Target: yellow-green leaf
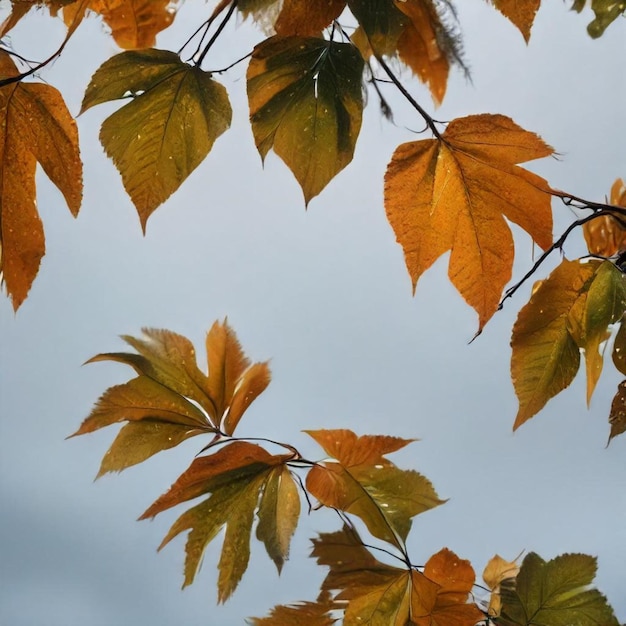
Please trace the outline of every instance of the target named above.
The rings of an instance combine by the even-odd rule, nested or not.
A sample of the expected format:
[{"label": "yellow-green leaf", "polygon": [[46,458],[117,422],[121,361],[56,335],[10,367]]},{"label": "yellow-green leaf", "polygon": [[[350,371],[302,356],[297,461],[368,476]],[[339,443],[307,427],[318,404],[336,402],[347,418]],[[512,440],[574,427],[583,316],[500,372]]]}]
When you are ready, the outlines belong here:
[{"label": "yellow-green leaf", "polygon": [[506,626],[527,626],[543,624],[551,626],[618,626],[618,622],[605,597],[597,590],[591,587],[596,571],[596,558],[582,554],[565,554],[547,562],[535,553],[530,553],[525,558],[515,579],[504,580],[501,586],[502,611],[497,623]]},{"label": "yellow-green leaf", "polygon": [[[82,198],[82,164],[79,152],[77,127],[59,92],[50,85],[22,81],[0,87],[0,270],[14,309],[18,309],[26,297],[37,274],[45,249],[43,226],[37,211],[35,177],[37,161],[48,177],[62,193],[72,214],[77,216]],[[0,49],[0,79],[18,76],[18,71],[9,54]]]},{"label": "yellow-green leaf", "polygon": [[185,575],[184,586],[191,584],[199,568],[204,550],[222,528],[226,527],[219,565],[218,590],[218,601],[223,602],[232,594],[247,567],[250,553],[250,538],[254,515],[264,486],[273,470],[291,459],[289,455],[271,455],[258,445],[240,441],[236,441],[207,456],[196,458],[170,489],[149,507],[139,519],[146,519],[181,503],[202,495],[210,495],[207,499],[183,513],[172,526],[161,544],[160,549],[182,532],[189,530],[186,546]]},{"label": "yellow-green leaf", "polygon": [[296,528],[300,512],[300,500],[298,490],[289,470],[284,464],[272,469],[266,480],[258,512],[257,538],[264,543],[267,553],[274,562],[279,572],[288,556],[291,538]]},{"label": "yellow-green leaf", "polygon": [[[589,34],[592,38],[597,38],[603,35],[608,26],[626,11],[626,0],[591,0],[591,7],[595,14],[595,19],[588,25],[587,30]],[[572,8],[580,13],[586,4],[586,0],[575,0]]]},{"label": "yellow-green leaf", "polygon": [[131,101],[105,120],[100,133],[101,143],[121,174],[124,186],[136,207],[143,229],[152,212],[174,192],[208,154],[214,142],[230,125],[232,113],[225,88],[211,78],[210,74],[185,63],[173,52],[152,49],[124,52],[108,60],[95,73],[85,93],[81,113],[98,103],[130,96]]},{"label": "yellow-green leaf", "polygon": [[363,106],[362,85],[363,60],[354,46],[312,37],[282,37],[276,36],[265,41],[255,47],[248,69],[247,82],[251,124],[257,148],[263,159],[272,148],[291,170],[301,186],[306,203],[315,196],[352,160],[355,145],[360,130]]}]

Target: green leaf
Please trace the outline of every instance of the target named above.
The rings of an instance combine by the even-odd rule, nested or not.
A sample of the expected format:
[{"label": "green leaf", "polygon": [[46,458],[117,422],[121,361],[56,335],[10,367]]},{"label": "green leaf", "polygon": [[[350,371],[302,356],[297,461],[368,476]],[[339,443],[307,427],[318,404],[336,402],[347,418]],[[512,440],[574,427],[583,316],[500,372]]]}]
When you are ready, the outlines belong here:
[{"label": "green leaf", "polygon": [[169,508],[202,495],[210,494],[208,498],[185,512],[175,522],[160,545],[159,550],[182,532],[189,530],[186,546],[185,573],[184,587],[191,584],[199,568],[204,550],[222,528],[226,527],[219,564],[218,591],[218,602],[224,602],[232,594],[246,569],[250,554],[250,538],[254,515],[262,491],[273,471],[292,457],[288,455],[271,455],[258,445],[237,441],[227,445],[214,454],[196,458],[170,489],[152,504],[139,519],[148,519]]},{"label": "green leaf", "polygon": [[300,500],[298,490],[289,470],[284,464],[271,470],[264,487],[258,513],[259,522],[257,528],[257,538],[264,543],[267,553],[274,562],[280,574],[284,562],[288,556],[290,541],[297,525],[300,512]]},{"label": "green leaf", "polygon": [[202,161],[211,149],[215,140],[230,126],[232,112],[225,88],[200,68],[183,63],[177,55],[167,51],[151,49],[124,52],[108,60],[95,73],[85,93],[81,113],[96,104],[129,96],[132,100],[104,121],[99,137],[105,150],[120,172],[124,186],[136,207],[144,230],[150,214],[170,196]]},{"label": "green leaf", "polygon": [[363,31],[376,54],[387,55],[394,53],[396,49],[398,39],[409,19],[396,7],[395,3],[387,0],[348,0],[348,5]]},{"label": "green leaf", "polygon": [[592,38],[598,38],[603,35],[608,26],[626,11],[626,0],[592,0],[592,9],[595,14],[595,19],[588,25],[587,30],[589,34]]},{"label": "green leaf", "polygon": [[306,204],[315,196],[351,161],[361,124],[363,105],[362,84],[363,60],[354,46],[310,37],[281,37],[275,36],[256,46],[248,68],[247,81],[251,124],[257,148],[263,160],[272,147],[291,170],[301,186]]},{"label": "green leaf", "polygon": [[547,562],[535,553],[530,553],[525,558],[516,578],[503,581],[501,586],[502,612],[497,623],[507,626],[618,626],[618,622],[604,596],[597,590],[590,587],[596,572],[596,558],[582,554],[565,554]]}]

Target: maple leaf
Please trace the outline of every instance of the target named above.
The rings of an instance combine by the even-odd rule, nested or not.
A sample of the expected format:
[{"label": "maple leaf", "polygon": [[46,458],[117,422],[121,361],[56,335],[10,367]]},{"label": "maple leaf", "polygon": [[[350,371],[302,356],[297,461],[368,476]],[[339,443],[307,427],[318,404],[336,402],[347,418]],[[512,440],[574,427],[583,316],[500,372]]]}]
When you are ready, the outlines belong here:
[{"label": "maple leaf", "polygon": [[306,483],[308,491],[324,505],[338,509],[357,516],[363,520],[371,534],[402,549],[402,545],[411,527],[411,518],[444,502],[439,499],[429,480],[413,470],[401,470],[383,456],[407,445],[411,440],[387,436],[366,436],[357,438],[353,432],[348,430],[305,431],[316,440],[328,453],[336,458],[338,462],[327,462],[315,465],[308,473]]},{"label": "maple leaf", "polygon": [[96,104],[131,96],[131,101],[105,120],[100,131],[100,140],[106,152],[120,172],[124,186],[136,207],[144,230],[150,214],[175,191],[208,154],[214,142],[230,125],[232,113],[225,88],[211,78],[210,73],[182,62],[176,53],[162,50],[126,51],[109,59],[95,72],[86,90],[81,109],[81,114]]},{"label": "maple leaf", "polygon": [[511,376],[519,402],[519,409],[514,425],[515,429],[536,414],[550,398],[569,386],[578,370],[580,361],[580,349],[584,349],[587,368],[587,398],[590,399],[602,369],[602,356],[598,347],[608,338],[607,327],[622,318],[626,304],[626,285],[622,273],[610,262],[591,261],[587,263],[564,260],[538,287],[527,304],[521,309],[513,329],[512,340]]},{"label": "maple leaf", "polygon": [[314,36],[318,34],[342,13],[346,5],[346,0],[285,0],[274,26],[276,33],[281,36],[290,36],[294,35],[305,36]]},{"label": "maple leaf", "polygon": [[[609,214],[604,213],[583,224],[582,228],[584,237],[590,254],[607,257],[613,256],[626,249],[626,227],[615,217]],[[622,179],[617,179],[612,186],[610,200],[611,205],[626,207],[626,185]]]},{"label": "maple leaf", "polygon": [[[111,30],[111,35],[119,47],[125,49],[141,49],[154,47],[158,33],[171,25],[175,16],[175,4],[170,0],[90,0],[89,9],[93,12],[100,15]],[[67,24],[74,18],[74,6],[67,6],[62,13]]]},{"label": "maple leaf", "polygon": [[474,604],[467,604],[468,595],[474,583],[474,573],[468,561],[462,560],[449,550],[444,549],[429,559],[422,573],[412,568],[396,568],[380,562],[366,549],[356,531],[345,526],[342,530],[334,533],[323,533],[313,541],[314,547],[312,555],[316,557],[318,564],[328,566],[330,570],[322,585],[324,591],[340,591],[335,597],[336,602],[347,601],[344,619],[344,626],[364,625],[379,626],[473,626],[483,616]]},{"label": "maple leaf", "polygon": [[484,581],[491,591],[490,601],[487,612],[489,616],[496,616],[500,614],[501,606],[500,588],[502,581],[516,577],[519,570],[519,566],[515,561],[509,562],[496,554],[487,564],[482,575]]},{"label": "maple leaf", "polygon": [[91,413],[72,436],[85,434],[118,422],[129,422],[121,430],[104,457],[98,475],[113,471],[119,471],[143,461],[156,453],[173,447],[190,437],[202,434],[231,434],[247,408],[269,383],[270,373],[266,363],[251,363],[243,353],[234,333],[227,323],[215,322],[208,334],[206,340],[210,374],[206,375],[197,367],[194,347],[188,339],[169,330],[144,329],[145,339],[123,336],[124,340],[139,353],[102,353],[87,362],[110,360],[130,365],[139,376],[126,383],[109,388],[99,399]]},{"label": "maple leaf", "polygon": [[295,504],[291,493],[279,495],[276,499],[287,504],[286,519],[277,524],[276,519],[277,514],[273,493],[266,495],[265,491],[277,477],[279,481],[293,480],[284,465],[293,455],[271,455],[258,445],[236,440],[210,455],[196,458],[165,494],[155,501],[139,519],[150,518],[167,509],[202,495],[210,496],[182,514],[173,525],[160,545],[159,550],[180,533],[189,530],[186,546],[185,575],[184,587],[191,584],[199,568],[204,550],[222,528],[226,527],[219,565],[218,590],[218,601],[223,602],[232,594],[247,568],[250,554],[250,539],[255,510],[258,506],[260,533],[270,556],[278,565],[287,557],[289,540],[297,522],[299,503]]},{"label": "maple leaf", "polygon": [[250,109],[250,118],[256,146],[263,160],[271,147],[292,171],[302,189],[306,204],[315,196],[351,161],[360,128],[363,108],[362,84],[363,60],[354,46],[313,37],[276,37],[265,40],[254,48],[247,74],[247,86]]},{"label": "maple leaf", "polygon": [[[77,216],[82,198],[82,164],[79,152],[77,127],[65,104],[61,94],[52,86],[40,83],[16,82],[0,87],[0,271],[15,311],[23,303],[37,274],[45,249],[43,226],[37,211],[35,179],[36,165],[38,161],[48,177],[60,190],[72,214]],[[19,75],[17,68],[8,53],[0,50],[0,79]]]},{"label": "maple leaf", "polygon": [[531,29],[537,12],[542,0],[490,0],[493,5],[518,28],[527,43],[530,39]]},{"label": "maple leaf", "polygon": [[542,624],[553,626],[570,626],[574,624],[578,626],[618,626],[618,622],[604,596],[597,589],[590,588],[596,571],[596,558],[582,554],[565,554],[547,562],[535,553],[529,553],[524,560],[516,579],[503,581],[501,588],[502,604],[502,612],[497,623],[506,626],[528,626]]},{"label": "maple leaf", "polygon": [[387,216],[404,251],[407,268],[415,287],[421,275],[445,252],[451,251],[448,272],[450,280],[479,317],[479,332],[497,309],[503,289],[511,275],[514,250],[512,235],[504,217],[525,229],[540,247],[547,248],[551,243],[552,222],[549,189],[545,180],[515,164],[550,155],[554,151],[536,135],[521,128],[505,116],[483,114],[453,120],[440,138],[404,143],[396,149],[385,174],[385,205]]},{"label": "maple leaf", "polygon": [[322,592],[316,602],[301,602],[290,605],[281,605],[274,607],[269,616],[262,618],[252,618],[246,622],[252,626],[331,626],[337,622],[337,618],[331,617],[331,612],[338,609],[337,603],[332,600],[329,592]]}]

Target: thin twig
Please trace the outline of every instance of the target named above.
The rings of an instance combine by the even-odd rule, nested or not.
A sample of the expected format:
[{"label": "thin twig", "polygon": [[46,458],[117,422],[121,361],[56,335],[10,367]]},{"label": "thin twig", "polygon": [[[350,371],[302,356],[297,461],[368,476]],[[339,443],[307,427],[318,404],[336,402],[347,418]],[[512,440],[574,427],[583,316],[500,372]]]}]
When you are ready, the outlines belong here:
[{"label": "thin twig", "polygon": [[208,52],[223,30],[233,14],[235,9],[237,5],[237,0],[233,0],[230,6],[226,15],[207,44],[198,58],[196,62],[197,67],[201,65]]},{"label": "thin twig", "polygon": [[233,67],[242,62],[246,59],[252,56],[253,52],[251,51],[244,56],[237,60],[232,63],[224,68],[217,70],[210,70],[211,75],[212,74],[220,74],[225,72],[229,70]]}]

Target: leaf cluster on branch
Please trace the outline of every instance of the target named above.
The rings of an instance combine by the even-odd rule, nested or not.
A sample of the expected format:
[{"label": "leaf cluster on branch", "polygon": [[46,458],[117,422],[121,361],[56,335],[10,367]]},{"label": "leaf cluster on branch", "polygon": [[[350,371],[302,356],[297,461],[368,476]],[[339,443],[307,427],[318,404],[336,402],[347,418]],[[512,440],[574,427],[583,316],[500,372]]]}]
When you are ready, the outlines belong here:
[{"label": "leaf cluster on branch", "polygon": [[[399,80],[398,66],[429,87],[435,106],[443,100],[451,67],[466,70],[453,0],[218,0],[207,12],[207,19],[174,51],[155,48],[157,34],[173,23],[177,7],[168,0],[14,0],[0,33],[0,272],[15,311],[26,299],[45,252],[44,229],[36,207],[35,171],[38,162],[62,193],[73,216],[78,214],[82,198],[82,169],[77,126],[58,89],[32,78],[58,57],[86,18],[99,15],[122,50],[97,68],[85,90],[80,113],[107,102],[120,101],[120,107],[105,119],[100,130],[101,145],[118,170],[144,230],[150,217],[187,179],[231,126],[233,108],[221,75],[247,60],[247,93],[252,135],[262,160],[273,150],[294,174],[307,205],[353,160],[368,94],[378,101],[384,117],[393,117],[385,90],[395,89],[407,100],[431,137],[398,145],[384,175],[384,209],[403,252],[414,291],[422,274],[449,252],[448,279],[478,316],[478,336],[492,316],[538,271],[549,256],[562,251],[570,232],[581,227],[590,255],[562,262],[548,277],[537,282],[512,331],[511,376],[519,402],[516,429],[571,383],[584,357],[589,402],[602,371],[606,347],[612,340],[612,363],[626,377],[626,283],[626,185],[618,177],[607,202],[595,202],[558,189],[520,165],[555,153],[552,146],[505,115],[485,113],[440,122],[412,95],[409,81]],[[253,624],[328,625],[342,619],[344,624],[472,626],[476,624],[618,624],[604,597],[591,587],[596,561],[585,555],[567,554],[547,562],[530,552],[519,565],[494,556],[482,575],[491,597],[485,604],[475,599],[475,573],[471,565],[444,547],[421,567],[413,563],[404,545],[415,516],[442,504],[429,480],[415,471],[400,469],[386,457],[412,441],[384,435],[356,436],[351,430],[307,431],[329,457],[323,461],[310,460],[289,444],[233,435],[245,411],[271,381],[267,363],[250,364],[228,324],[216,322],[207,335],[208,374],[198,369],[194,348],[186,338],[168,331],[146,330],[144,338],[123,337],[136,352],[105,353],[91,361],[113,360],[133,367],[137,377],[107,390],[75,435],[125,421],[103,461],[98,475],[127,468],[196,435],[211,435],[211,441],[165,494],[147,509],[141,520],[198,497],[205,497],[177,519],[161,545],[187,531],[185,585],[192,583],[207,545],[224,529],[218,581],[218,601],[228,600],[248,566],[252,528],[280,572],[300,515],[302,493],[310,506],[335,509],[343,529],[314,539],[313,557],[329,570],[316,601],[275,608],[269,617],[254,619]],[[8,34],[32,8],[63,18],[68,33],[47,59],[33,64],[9,45]],[[237,14],[259,21],[271,34],[227,67],[212,67],[211,50]],[[527,42],[542,0],[490,0],[494,7],[514,24]],[[528,272],[511,286],[515,248],[510,223],[520,226],[543,252]],[[592,0],[591,37],[599,37],[626,9],[623,1]],[[610,440],[626,431],[626,380],[622,381],[610,408]],[[580,216],[554,241],[552,201],[555,197]],[[357,517],[376,544],[363,541],[352,518]],[[583,11],[585,0],[575,0],[572,9]]]}]

